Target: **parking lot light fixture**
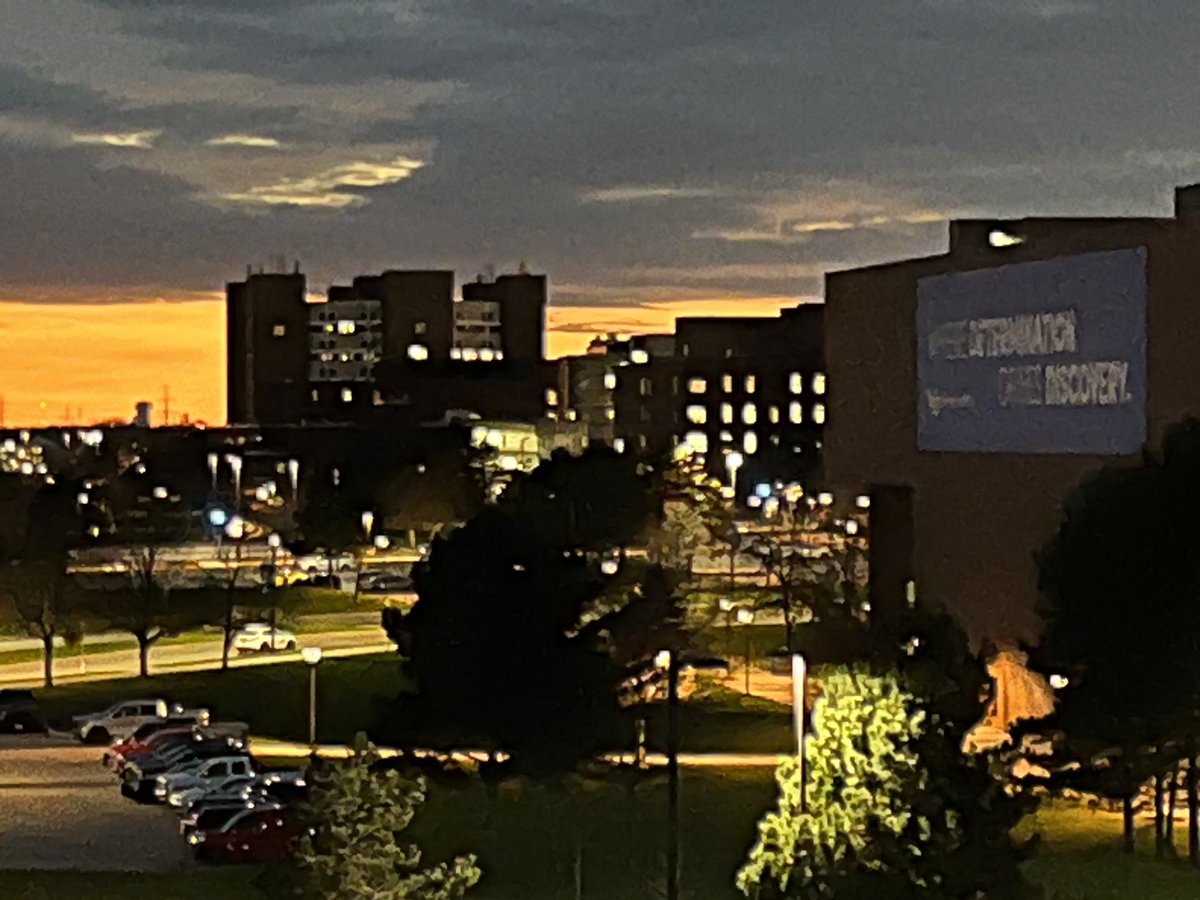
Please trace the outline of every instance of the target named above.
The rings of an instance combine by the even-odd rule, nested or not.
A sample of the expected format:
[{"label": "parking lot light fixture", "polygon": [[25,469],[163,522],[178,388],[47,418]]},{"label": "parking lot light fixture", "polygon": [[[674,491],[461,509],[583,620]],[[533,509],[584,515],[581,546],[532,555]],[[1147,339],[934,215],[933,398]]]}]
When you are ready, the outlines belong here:
[{"label": "parking lot light fixture", "polygon": [[301,650],[301,658],[308,666],[310,671],[309,688],[309,744],[315,756],[316,750],[317,679],[317,668],[323,657],[323,653],[320,647],[306,647]]},{"label": "parking lot light fixture", "polygon": [[[744,663],[745,674],[744,691],[746,697],[750,695],[751,634],[750,628],[744,628],[745,640]],[[744,607],[737,610],[737,622],[744,626],[754,623],[754,611]]]}]

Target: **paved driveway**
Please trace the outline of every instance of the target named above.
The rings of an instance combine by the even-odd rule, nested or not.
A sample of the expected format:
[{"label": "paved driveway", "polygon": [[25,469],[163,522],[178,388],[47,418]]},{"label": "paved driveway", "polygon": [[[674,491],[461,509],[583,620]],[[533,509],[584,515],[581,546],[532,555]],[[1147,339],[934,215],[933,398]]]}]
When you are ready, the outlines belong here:
[{"label": "paved driveway", "polygon": [[143,806],[121,797],[112,775],[100,763],[101,750],[54,738],[0,736],[0,869],[38,869],[113,870],[159,872],[177,870],[189,864],[173,814],[158,806]]}]

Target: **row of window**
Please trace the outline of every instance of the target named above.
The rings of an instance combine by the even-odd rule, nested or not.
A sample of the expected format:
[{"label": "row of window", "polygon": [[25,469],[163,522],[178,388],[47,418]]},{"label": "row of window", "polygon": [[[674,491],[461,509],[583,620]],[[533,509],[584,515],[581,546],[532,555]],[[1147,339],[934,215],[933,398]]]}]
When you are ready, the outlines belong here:
[{"label": "row of window", "polygon": [[373,366],[357,366],[357,369],[346,367],[335,368],[329,367],[320,367],[316,369],[315,374],[310,374],[311,380],[370,380]]},{"label": "row of window", "polygon": [[376,362],[379,358],[377,354],[371,350],[337,353],[326,350],[316,355],[320,362],[333,362],[337,361],[344,362]]},{"label": "row of window", "polygon": [[[704,405],[694,404],[686,407],[685,414],[690,424],[707,424],[708,410]],[[800,425],[804,420],[804,407],[800,401],[791,401],[788,405],[788,418],[791,423]],[[758,421],[758,407],[752,403],[744,403],[741,409],[741,420],[744,424],[753,425]],[[727,402],[720,404],[719,411],[720,419],[723,424],[732,424],[734,420],[734,405]],[[821,403],[813,403],[811,410],[811,420],[817,424],[823,424],[825,420],[825,405]],[[771,405],[766,408],[768,421],[773,424],[777,424],[781,417],[780,407]]]},{"label": "row of window", "polygon": [[[707,379],[702,376],[692,376],[687,381],[687,391],[691,394],[704,394],[707,390]],[[791,394],[800,394],[804,390],[804,378],[801,372],[791,372],[788,377],[788,389]],[[823,395],[826,390],[826,375],[819,372],[812,375],[811,387],[814,394]],[[744,393],[754,394],[757,387],[757,375],[748,373],[741,380]],[[653,380],[647,376],[639,379],[639,395],[644,396],[653,396]],[[735,376],[731,374],[724,374],[721,379],[722,391],[727,394],[734,393]],[[611,389],[616,388],[616,375],[611,373],[605,377],[605,387]],[[677,380],[673,386],[673,392],[678,393]]]},{"label": "row of window", "polygon": [[[343,387],[339,390],[338,397],[343,404],[349,404],[353,402],[355,397],[355,389],[348,387]],[[382,396],[378,390],[372,390],[371,395],[372,404],[377,406],[382,405]],[[320,393],[318,389],[312,389],[310,393],[310,398],[312,403],[316,404],[320,402]]]},{"label": "row of window", "polygon": [[454,360],[490,362],[503,360],[504,356],[502,349],[489,346],[479,347],[456,347],[450,349],[450,358]]},{"label": "row of window", "polygon": [[[337,309],[316,309],[310,314],[310,318],[314,318],[319,321],[338,321],[347,320],[347,310],[342,307]],[[359,309],[354,317],[360,320],[370,321],[378,319],[379,309],[365,306]]]}]

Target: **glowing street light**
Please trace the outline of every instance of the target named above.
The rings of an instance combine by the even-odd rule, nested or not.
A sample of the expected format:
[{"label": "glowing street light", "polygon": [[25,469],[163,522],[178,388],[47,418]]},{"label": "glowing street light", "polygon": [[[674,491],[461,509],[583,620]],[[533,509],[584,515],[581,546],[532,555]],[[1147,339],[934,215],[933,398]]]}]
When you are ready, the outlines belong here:
[{"label": "glowing street light", "polygon": [[372,511],[364,511],[361,515],[361,523],[365,537],[368,542],[371,540],[373,525],[376,517]]},{"label": "glowing street light", "polygon": [[805,761],[805,743],[807,680],[807,665],[804,657],[798,653],[792,655],[793,720],[799,771],[800,791],[800,812],[806,812]]},{"label": "glowing street light", "polygon": [[228,454],[225,458],[227,463],[230,465],[233,475],[235,498],[235,508],[240,509],[242,497],[241,496],[241,490],[243,459],[235,454]]},{"label": "glowing street light", "polygon": [[219,463],[219,455],[215,452],[211,452],[207,454],[207,463],[210,473],[212,493],[215,493],[217,489],[217,479]]},{"label": "glowing street light", "polygon": [[309,711],[309,743],[314,755],[316,751],[317,697],[317,667],[322,660],[323,654],[320,647],[306,647],[301,650],[301,658],[310,668]]},{"label": "glowing street light", "polygon": [[294,504],[297,500],[300,464],[297,459],[292,458],[287,461],[287,471],[289,476],[291,488],[291,497]]},{"label": "glowing street light", "polygon": [[736,451],[732,451],[726,455],[725,459],[726,467],[728,471],[730,480],[730,488],[734,493],[736,499],[737,481],[737,473],[743,464],[744,458],[740,452]]},{"label": "glowing street light", "polygon": [[[749,627],[745,629],[745,650],[744,654],[745,684],[744,691],[745,695],[750,696],[751,635]],[[740,625],[747,626],[754,622],[754,611],[744,607],[737,610],[736,618]]]}]

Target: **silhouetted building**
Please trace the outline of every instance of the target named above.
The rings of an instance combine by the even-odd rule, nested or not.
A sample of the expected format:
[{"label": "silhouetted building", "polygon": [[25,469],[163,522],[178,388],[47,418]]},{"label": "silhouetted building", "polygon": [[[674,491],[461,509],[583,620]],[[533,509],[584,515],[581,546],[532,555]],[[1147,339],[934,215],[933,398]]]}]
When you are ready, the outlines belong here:
[{"label": "silhouetted building", "polygon": [[290,274],[248,272],[246,281],[227,284],[227,416],[230,423],[276,422],[299,421],[303,413],[303,397],[307,381],[309,357],[309,315],[306,299],[306,280],[298,269]]},{"label": "silhouetted building", "polygon": [[1200,273],[1200,185],[1176,191],[1176,218],[969,220],[950,222],[948,253],[830,274],[826,283],[830,406],[824,465],[833,481],[868,488],[871,498],[871,594],[875,610],[899,609],[911,593],[952,610],[976,640],[1036,640],[1040,630],[1035,556],[1059,527],[1061,502],[1084,478],[1106,464],[1139,461],[1143,447],[1157,448],[1170,425],[1200,413],[1200,307],[1194,299]]},{"label": "silhouetted building", "polygon": [[[493,311],[499,318],[502,359],[518,366],[526,366],[541,362],[544,358],[545,311],[548,300],[547,278],[543,275],[533,275],[521,270],[518,274],[502,275],[492,281],[480,280],[463,284],[462,291],[464,308],[461,322],[464,328],[478,320],[485,313]],[[479,310],[473,319],[466,318],[469,310]],[[477,307],[465,306],[468,304],[483,304]],[[465,340],[466,331],[459,331]],[[462,344],[465,353],[467,345]]]},{"label": "silhouetted building", "polygon": [[825,415],[825,387],[822,305],[803,305],[773,318],[679,318],[670,348],[658,335],[630,346],[628,362],[614,368],[615,441],[628,451],[661,455],[681,448],[702,458],[712,474],[726,478],[728,454],[741,453],[745,483],[758,478],[803,480],[816,470]]}]

